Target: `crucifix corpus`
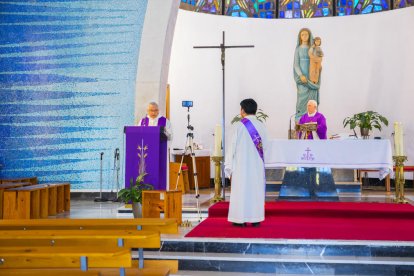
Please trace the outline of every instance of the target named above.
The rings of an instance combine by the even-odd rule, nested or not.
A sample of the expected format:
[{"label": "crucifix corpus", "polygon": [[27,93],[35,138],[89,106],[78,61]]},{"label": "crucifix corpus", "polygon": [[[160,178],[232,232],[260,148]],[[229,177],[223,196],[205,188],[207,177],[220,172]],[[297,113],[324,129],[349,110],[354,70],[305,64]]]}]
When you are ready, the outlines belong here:
[{"label": "crucifix corpus", "polygon": [[233,48],[253,48],[255,45],[233,45],[229,46],[225,45],[225,33],[223,30],[222,35],[222,43],[218,46],[195,46],[192,48],[199,49],[220,49],[221,51],[222,78],[222,157],[223,155],[222,162],[221,170],[222,182],[222,192],[223,198],[225,201],[225,175],[224,171],[225,157],[225,121],[225,66],[225,53],[226,49]]}]

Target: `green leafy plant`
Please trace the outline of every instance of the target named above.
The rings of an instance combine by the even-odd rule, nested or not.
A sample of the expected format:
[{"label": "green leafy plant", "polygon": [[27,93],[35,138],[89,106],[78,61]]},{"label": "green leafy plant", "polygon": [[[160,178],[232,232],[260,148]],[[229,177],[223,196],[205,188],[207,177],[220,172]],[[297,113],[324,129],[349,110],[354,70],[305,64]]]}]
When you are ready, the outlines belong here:
[{"label": "green leafy plant", "polygon": [[[258,120],[262,122],[265,122],[268,117],[268,115],[264,113],[261,109],[258,109],[258,110],[255,115]],[[232,119],[231,124],[233,124],[240,121],[242,118],[240,114],[237,115]]]},{"label": "green leafy plant", "polygon": [[131,177],[130,182],[130,187],[128,188],[121,189],[118,194],[118,199],[124,202],[124,203],[137,202],[142,204],[142,191],[145,190],[152,190],[154,189],[153,185],[142,183],[144,182],[144,178],[147,173],[142,173],[136,178],[135,183]]},{"label": "green leafy plant", "polygon": [[355,129],[355,127],[359,127],[362,129],[367,129],[371,130],[374,128],[378,129],[380,131],[382,130],[381,123],[388,127],[388,120],[383,116],[376,112],[372,111],[368,111],[364,112],[358,113],[350,117],[345,118],[343,121],[343,125],[345,128],[348,124],[351,130]]}]

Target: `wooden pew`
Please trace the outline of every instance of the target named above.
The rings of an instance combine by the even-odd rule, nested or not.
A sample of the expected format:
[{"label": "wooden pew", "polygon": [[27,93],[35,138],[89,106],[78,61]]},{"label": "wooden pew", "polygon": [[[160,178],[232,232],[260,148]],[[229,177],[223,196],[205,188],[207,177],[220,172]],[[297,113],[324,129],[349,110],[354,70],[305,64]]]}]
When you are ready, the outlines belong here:
[{"label": "wooden pew", "polygon": [[[101,232],[108,231],[115,234],[115,231],[129,231],[133,230],[138,232],[154,231],[157,233],[164,233],[173,234],[178,233],[178,225],[176,219],[162,219],[150,218],[144,219],[140,219],[40,219],[32,220],[28,219],[16,220],[0,220],[0,231],[13,231],[19,232],[36,231],[43,231],[45,230],[54,232],[61,231],[75,230],[79,233],[84,233],[84,236],[90,238],[95,236],[96,232]],[[178,269],[178,261],[174,261],[168,260],[168,262],[156,261],[159,268],[167,267],[169,272],[171,270],[176,272]],[[145,248],[156,248],[142,243],[140,244],[134,244],[132,248],[139,248],[139,252],[140,268],[145,267],[143,260],[144,259],[142,246]],[[45,238],[38,243],[48,244],[52,241]],[[137,274],[140,275],[153,275],[151,271],[158,271],[152,266],[153,270],[145,270],[150,274]],[[161,273],[156,275],[166,275],[165,270],[161,269]],[[0,244],[8,244],[4,242],[6,239],[0,240]],[[154,262],[150,260],[146,260],[145,264]],[[7,236],[7,232],[3,232],[2,236]],[[95,234],[90,233],[90,231],[95,231]],[[158,241],[157,247],[158,249],[160,244]],[[21,234],[25,236],[30,234]],[[59,243],[62,243],[61,238]],[[137,230],[142,229],[141,231]]]},{"label": "wooden pew", "polygon": [[[2,269],[1,271],[1,275],[4,276],[57,276],[55,275],[64,276],[101,276],[101,273],[98,271],[91,271],[93,270],[86,271],[62,269]],[[118,270],[116,272],[119,274]]]},{"label": "wooden pew", "polygon": [[1,184],[10,183],[29,182],[30,182],[32,186],[38,184],[38,180],[37,177],[29,177],[27,178],[23,178],[5,179],[0,179],[0,182]]},{"label": "wooden pew", "polygon": [[3,219],[28,219],[47,218],[48,214],[48,202],[49,198],[48,189],[48,185],[42,184],[28,186],[15,188],[4,190],[3,195]]},{"label": "wooden pew", "polygon": [[70,183],[45,183],[49,188],[48,216],[53,216],[57,214],[57,213],[61,213],[66,211],[70,211]]},{"label": "wooden pew", "polygon": [[81,229],[85,230],[104,229],[114,229],[123,230],[136,229],[150,231],[157,231],[163,234],[178,234],[178,225],[176,219],[143,218],[132,219],[128,218],[126,219],[42,219],[32,220],[28,219],[0,220],[0,230],[13,230],[36,229],[40,230],[55,229]]},{"label": "wooden pew", "polygon": [[131,254],[130,249],[114,247],[89,248],[73,247],[34,247],[30,248],[20,247],[0,247],[0,275],[2,269],[41,268],[77,268],[85,271],[91,268],[97,268],[101,267],[106,268],[120,268],[120,275],[123,272],[125,267],[131,267]]},{"label": "wooden pew", "polygon": [[[1,184],[0,187],[1,195],[0,193],[1,208],[0,212],[1,218],[8,219],[42,218],[47,218],[48,215],[55,215],[62,212],[70,211],[70,183],[52,183],[32,185],[28,187],[19,187],[30,185],[30,184],[15,183],[11,183]],[[4,190],[8,190],[5,195]],[[16,185],[16,188],[11,186]],[[7,213],[4,216],[3,213]]]},{"label": "wooden pew", "polygon": [[82,230],[78,229],[64,230],[55,230],[0,230],[0,247],[29,247],[79,247],[83,248],[94,247],[123,247],[132,249],[133,248],[160,248],[160,236],[158,232],[152,231],[130,230],[117,230],[113,229],[109,230],[103,230],[99,229],[95,230]]},{"label": "wooden pew", "polygon": [[10,183],[6,183],[0,184],[0,219],[4,218],[3,217],[3,200],[4,190],[10,189],[13,188],[27,186],[32,184],[29,182],[12,182]]},{"label": "wooden pew", "polygon": [[[126,276],[162,276],[160,275],[166,276],[171,274],[169,273],[172,273],[169,268],[165,267],[160,267],[152,268],[154,267],[150,268],[145,268],[141,269],[133,268],[126,268],[125,270]],[[119,275],[118,271],[115,269],[99,269],[98,271],[99,271],[101,276],[114,276]]]},{"label": "wooden pew", "polygon": [[[159,231],[164,232],[176,232],[178,229],[176,221],[172,219],[167,220],[161,219],[77,219],[70,223],[71,219],[40,219],[38,220],[6,220],[0,221],[0,247],[26,248],[29,243],[30,247],[57,248],[71,247],[82,248],[102,248],[112,247],[117,244],[129,248],[160,248],[160,238]],[[174,261],[168,260],[168,264],[158,261],[157,267],[151,266],[152,260],[146,260],[145,265],[150,262],[149,267],[144,267],[144,269],[138,269],[136,264],[131,268],[126,269],[126,275],[169,275],[171,267],[176,272],[178,269],[178,261]],[[98,267],[100,275],[120,275],[116,269],[106,269],[103,267]],[[154,231],[136,230],[148,226],[158,231]],[[173,231],[171,226],[175,226],[175,231]],[[127,228],[127,230],[118,230],[121,228]],[[34,223],[34,228],[29,225]],[[68,226],[69,230],[63,227]],[[143,260],[143,255],[139,257]]]}]

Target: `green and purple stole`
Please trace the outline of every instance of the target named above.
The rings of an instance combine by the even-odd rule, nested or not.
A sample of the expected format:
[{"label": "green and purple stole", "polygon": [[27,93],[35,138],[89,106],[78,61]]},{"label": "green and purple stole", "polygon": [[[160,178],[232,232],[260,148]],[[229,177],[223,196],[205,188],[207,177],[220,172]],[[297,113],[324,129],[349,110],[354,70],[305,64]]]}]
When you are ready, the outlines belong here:
[{"label": "green and purple stole", "polygon": [[256,148],[259,155],[263,161],[264,163],[264,157],[263,148],[262,139],[257,130],[254,126],[252,122],[249,119],[245,118],[244,118],[240,120],[243,123],[247,130]]},{"label": "green and purple stole", "polygon": [[[166,126],[166,118],[162,116],[158,119],[158,124],[156,125],[164,127]],[[148,126],[149,124],[149,119],[150,118],[146,117],[141,120],[141,126]]]}]

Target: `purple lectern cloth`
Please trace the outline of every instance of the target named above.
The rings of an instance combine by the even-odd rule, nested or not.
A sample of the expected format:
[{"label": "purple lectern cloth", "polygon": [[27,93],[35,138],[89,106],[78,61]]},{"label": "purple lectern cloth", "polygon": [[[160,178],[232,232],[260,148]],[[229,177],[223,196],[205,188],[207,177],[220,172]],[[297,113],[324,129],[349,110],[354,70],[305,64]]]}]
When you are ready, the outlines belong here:
[{"label": "purple lectern cloth", "polygon": [[126,142],[125,163],[125,187],[130,187],[130,181],[132,178],[134,182],[138,175],[140,158],[137,154],[141,152],[137,147],[146,147],[145,153],[146,155],[145,162],[147,174],[144,179],[144,183],[152,184],[155,190],[166,190],[166,179],[167,167],[166,169],[167,161],[166,162],[167,154],[167,141],[160,139],[160,126],[147,127],[133,126],[125,127]]},{"label": "purple lectern cloth", "polygon": [[[311,117],[310,118],[306,112],[301,118],[300,117],[299,124],[303,124],[312,122],[316,122],[317,124],[317,131],[316,131],[319,137],[319,139],[327,139],[327,131],[326,120],[324,116],[321,113],[317,112],[316,112],[314,116]],[[308,136],[308,139],[313,139],[313,136],[311,132]]]},{"label": "purple lectern cloth", "polygon": [[[158,118],[157,126],[161,126],[165,127],[166,125],[166,118],[162,116]],[[148,117],[144,117],[141,121],[140,125],[143,126],[148,126],[149,124],[149,119]]]}]

